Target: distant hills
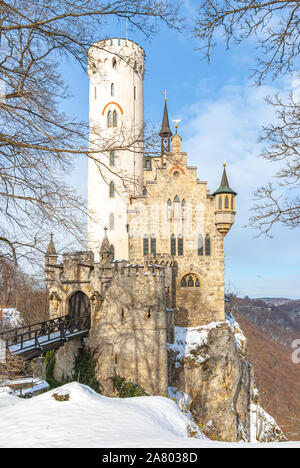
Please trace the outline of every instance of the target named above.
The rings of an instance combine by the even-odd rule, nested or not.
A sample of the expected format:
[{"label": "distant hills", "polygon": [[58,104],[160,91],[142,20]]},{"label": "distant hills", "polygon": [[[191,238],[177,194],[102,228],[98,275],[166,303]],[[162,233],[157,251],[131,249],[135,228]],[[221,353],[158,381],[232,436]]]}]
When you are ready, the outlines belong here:
[{"label": "distant hills", "polygon": [[291,358],[292,352],[291,342],[295,339],[300,339],[300,300],[292,300],[285,298],[263,298],[257,299],[232,297],[229,306],[247,338],[248,344],[249,359],[254,367],[256,385],[258,386],[262,400],[262,405],[276,420],[290,440],[300,440],[300,364],[294,364]]}]

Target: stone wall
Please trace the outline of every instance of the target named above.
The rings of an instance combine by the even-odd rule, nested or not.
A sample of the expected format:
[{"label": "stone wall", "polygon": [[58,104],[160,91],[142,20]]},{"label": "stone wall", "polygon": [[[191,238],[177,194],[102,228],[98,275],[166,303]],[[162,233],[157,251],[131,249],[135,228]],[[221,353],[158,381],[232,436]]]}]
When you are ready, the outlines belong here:
[{"label": "stone wall", "polygon": [[132,274],[120,273],[116,274],[106,291],[101,309],[92,330],[87,344],[92,350],[97,359],[96,377],[99,382],[101,393],[110,396],[115,396],[113,385],[113,376],[118,375],[128,381],[133,381],[152,395],[166,394],[168,385],[167,378],[167,329],[165,299],[165,279],[151,270],[146,274]]}]

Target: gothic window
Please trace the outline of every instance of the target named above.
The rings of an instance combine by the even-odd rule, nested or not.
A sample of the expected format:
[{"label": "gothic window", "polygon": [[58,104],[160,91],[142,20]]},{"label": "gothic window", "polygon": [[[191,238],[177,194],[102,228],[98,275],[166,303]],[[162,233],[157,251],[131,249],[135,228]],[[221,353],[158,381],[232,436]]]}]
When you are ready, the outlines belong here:
[{"label": "gothic window", "polygon": [[222,209],[222,196],[219,196],[218,199],[218,208],[221,209]]},{"label": "gothic window", "polygon": [[172,234],[171,239],[171,255],[174,255],[175,257],[176,253],[176,239],[174,235],[175,234]]},{"label": "gothic window", "polygon": [[170,220],[171,220],[172,216],[172,203],[170,199],[169,199],[167,203],[167,219]]},{"label": "gothic window", "polygon": [[110,153],[110,158],[109,160],[110,166],[114,166],[115,164],[115,153],[116,152],[112,151]]},{"label": "gothic window", "polygon": [[185,275],[184,275],[181,280],[181,287],[186,288],[199,288],[200,286],[200,280],[198,276],[194,273],[189,273]]},{"label": "gothic window", "polygon": [[225,208],[228,209],[229,207],[229,200],[227,195],[225,198]]},{"label": "gothic window", "polygon": [[114,228],[114,215],[115,214],[111,213],[109,219],[109,224],[110,230],[113,230]]},{"label": "gothic window", "polygon": [[112,60],[112,67],[115,68],[117,67],[117,62],[115,56]]},{"label": "gothic window", "polygon": [[109,186],[109,194],[110,198],[113,198],[115,195],[115,187],[114,182],[111,182]]},{"label": "gothic window", "polygon": [[205,238],[205,254],[206,256],[210,256],[211,252],[211,243],[209,234],[207,234]]},{"label": "gothic window", "polygon": [[107,127],[112,127],[112,113],[110,110],[107,115]]},{"label": "gothic window", "polygon": [[113,113],[113,127],[117,127],[117,113],[115,110]]},{"label": "gothic window", "polygon": [[183,238],[181,234],[178,237],[178,256],[182,256],[183,254]]},{"label": "gothic window", "polygon": [[182,200],[182,205],[181,203],[182,209],[182,218],[183,220],[186,219],[186,201],[184,200]]},{"label": "gothic window", "polygon": [[198,256],[203,256],[204,251],[203,249],[204,245],[203,244],[203,238],[202,234],[199,234],[198,239]]},{"label": "gothic window", "polygon": [[156,255],[156,238],[154,234],[152,234],[151,237],[151,254]]},{"label": "gothic window", "polygon": [[180,219],[180,205],[178,196],[176,195],[174,199],[174,219]]},{"label": "gothic window", "polygon": [[115,249],[113,245],[111,243],[111,248],[112,258],[114,261],[115,255]]},{"label": "gothic window", "polygon": [[143,191],[143,195],[146,196],[147,194],[147,190],[144,186]]},{"label": "gothic window", "polygon": [[143,251],[144,255],[147,255],[149,252],[149,244],[148,235],[146,234],[144,235],[143,244]]},{"label": "gothic window", "polygon": [[114,96],[114,83],[111,83],[111,96]]}]

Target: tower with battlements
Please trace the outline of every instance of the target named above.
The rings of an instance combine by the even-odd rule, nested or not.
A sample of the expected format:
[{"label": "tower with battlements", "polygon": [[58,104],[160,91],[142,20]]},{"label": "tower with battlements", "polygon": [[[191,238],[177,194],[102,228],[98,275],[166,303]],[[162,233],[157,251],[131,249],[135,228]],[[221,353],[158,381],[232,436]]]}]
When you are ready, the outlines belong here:
[{"label": "tower with battlements", "polygon": [[89,102],[90,106],[89,114],[90,124],[90,155],[88,171],[88,207],[89,211],[88,232],[88,248],[95,252],[96,260],[103,237],[103,228],[107,227],[115,258],[129,259],[128,244],[127,206],[130,199],[142,192],[143,182],[143,143],[144,109],[143,87],[144,69],[144,50],[134,42],[129,40],[113,38],[100,41],[96,43],[89,49],[88,60],[88,71],[90,82]]}]

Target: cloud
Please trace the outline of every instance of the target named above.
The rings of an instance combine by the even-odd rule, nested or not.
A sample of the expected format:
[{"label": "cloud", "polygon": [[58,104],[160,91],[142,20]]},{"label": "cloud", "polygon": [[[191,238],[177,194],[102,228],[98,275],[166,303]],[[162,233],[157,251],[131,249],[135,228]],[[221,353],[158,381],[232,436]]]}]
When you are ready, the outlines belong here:
[{"label": "cloud", "polygon": [[222,172],[222,164],[225,160],[228,165],[227,170],[230,186],[238,192],[236,223],[225,240],[227,277],[245,294],[256,296],[273,294],[284,296],[300,296],[300,292],[295,289],[300,279],[300,275],[293,272],[293,282],[289,283],[288,279],[295,268],[299,265],[300,257],[297,232],[289,230],[281,226],[275,226],[273,239],[263,238],[255,238],[256,233],[251,228],[243,229],[248,222],[253,204],[252,195],[257,187],[270,181],[280,164],[270,163],[258,157],[263,147],[257,142],[261,127],[268,124],[276,118],[272,107],[265,102],[265,96],[271,96],[278,92],[285,96],[292,87],[297,91],[300,87],[300,80],[295,79],[281,83],[280,87],[270,86],[253,87],[247,86],[225,85],[219,89],[215,96],[203,99],[183,109],[181,113],[182,122],[181,133],[183,137],[183,150],[188,152],[189,164],[198,166],[198,177],[202,180],[206,180],[212,192],[219,186]]}]

